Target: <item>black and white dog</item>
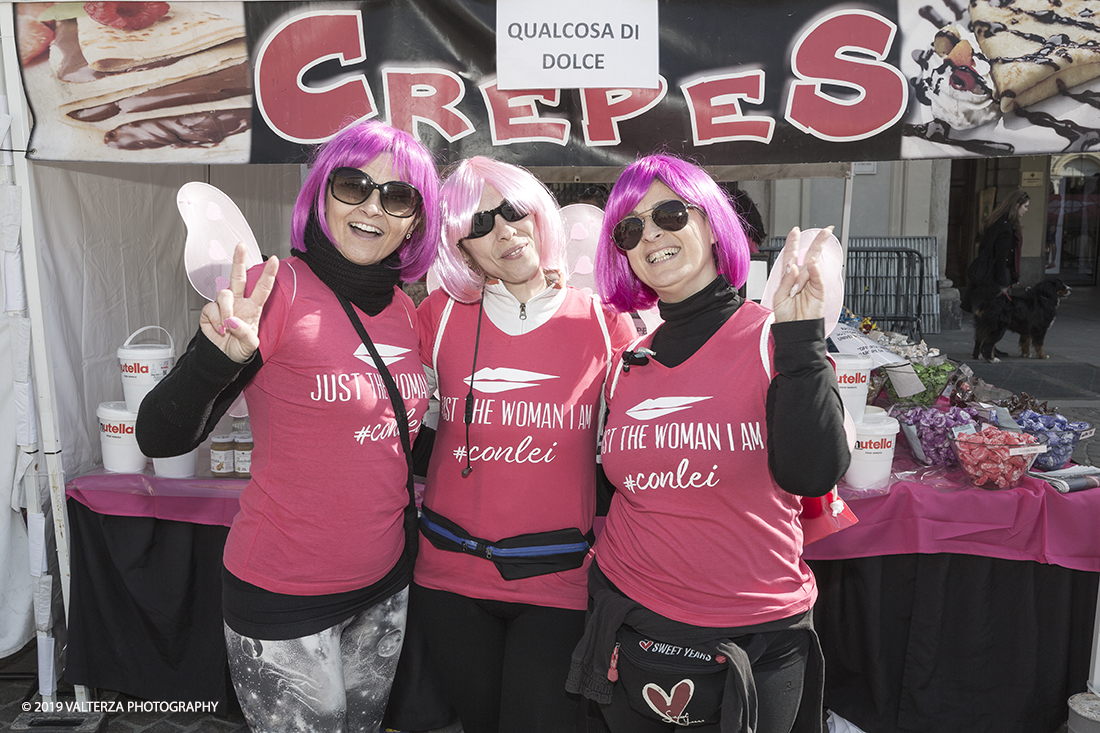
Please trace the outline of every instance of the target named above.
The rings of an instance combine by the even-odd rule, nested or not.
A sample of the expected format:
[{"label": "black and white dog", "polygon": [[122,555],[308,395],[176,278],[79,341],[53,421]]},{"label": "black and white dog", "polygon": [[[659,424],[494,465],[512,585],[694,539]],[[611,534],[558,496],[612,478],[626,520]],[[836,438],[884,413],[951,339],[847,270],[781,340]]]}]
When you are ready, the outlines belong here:
[{"label": "black and white dog", "polygon": [[1046,334],[1055,318],[1059,302],[1070,294],[1071,288],[1058,278],[1049,278],[1019,294],[1008,295],[1000,293],[974,312],[975,340],[973,358],[983,357],[986,361],[995,362],[1000,361],[994,355],[994,346],[1004,335],[1006,331],[1012,331],[1019,334],[1020,356],[1028,358],[1034,348],[1036,358],[1047,359],[1043,346]]}]

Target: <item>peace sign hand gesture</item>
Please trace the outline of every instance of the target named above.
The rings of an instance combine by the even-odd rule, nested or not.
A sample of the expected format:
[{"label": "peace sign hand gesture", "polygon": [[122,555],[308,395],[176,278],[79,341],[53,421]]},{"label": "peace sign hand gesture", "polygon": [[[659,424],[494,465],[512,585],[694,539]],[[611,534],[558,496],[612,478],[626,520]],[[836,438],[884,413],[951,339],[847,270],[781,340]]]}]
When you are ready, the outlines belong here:
[{"label": "peace sign hand gesture", "polygon": [[244,297],[247,277],[245,263],[246,247],[238,242],[234,252],[229,288],[219,291],[215,301],[207,304],[201,311],[200,328],[206,337],[235,362],[244,364],[259,347],[258,326],[263,307],[272,290],[279,263],[277,258],[273,256],[266,261],[261,275],[251,295]]},{"label": "peace sign hand gesture", "polygon": [[832,235],[833,226],[821,230],[806,251],[802,264],[798,265],[801,230],[796,226],[788,235],[777,266],[784,268],[784,273],[775,292],[773,307],[776,322],[819,319],[824,317],[825,303],[824,281],[819,263],[823,247]]}]

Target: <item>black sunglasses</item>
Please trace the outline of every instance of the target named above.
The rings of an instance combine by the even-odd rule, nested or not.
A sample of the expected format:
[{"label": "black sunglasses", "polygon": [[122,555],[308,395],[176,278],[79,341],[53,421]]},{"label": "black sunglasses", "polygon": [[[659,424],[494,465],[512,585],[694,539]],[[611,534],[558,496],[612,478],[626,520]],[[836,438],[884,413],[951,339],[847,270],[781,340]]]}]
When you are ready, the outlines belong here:
[{"label": "black sunglasses", "polygon": [[699,210],[699,207],[677,200],[669,200],[662,203],[642,214],[625,218],[614,227],[612,237],[617,247],[624,252],[634,249],[640,241],[644,231],[645,223],[643,217],[648,213],[655,224],[663,230],[671,232],[682,230],[688,224],[690,208]]},{"label": "black sunglasses", "polygon": [[506,222],[513,223],[526,217],[527,213],[518,209],[506,199],[497,207],[491,210],[478,212],[473,215],[471,227],[466,239],[475,239],[485,236],[491,232],[495,225],[495,218],[498,213]]},{"label": "black sunglasses", "polygon": [[364,203],[376,189],[380,191],[380,199],[383,210],[389,215],[400,218],[407,218],[416,214],[421,209],[422,201],[421,193],[413,185],[400,181],[392,181],[382,184],[377,184],[362,170],[350,167],[340,167],[333,170],[329,178],[329,188],[335,199],[349,205],[358,205]]}]

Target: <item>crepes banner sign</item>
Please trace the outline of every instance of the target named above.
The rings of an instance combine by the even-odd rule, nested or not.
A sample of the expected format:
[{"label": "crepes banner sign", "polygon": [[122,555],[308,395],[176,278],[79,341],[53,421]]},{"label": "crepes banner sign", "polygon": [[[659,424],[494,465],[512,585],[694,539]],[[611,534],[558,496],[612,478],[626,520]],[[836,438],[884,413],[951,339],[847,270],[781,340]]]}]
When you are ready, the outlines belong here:
[{"label": "crepes banner sign", "polygon": [[[657,88],[500,89],[496,64],[496,3],[485,0],[375,0],[361,3],[208,2],[16,3],[16,32],[24,83],[34,120],[29,157],[41,160],[194,163],[301,163],[309,149],[354,119],[376,118],[413,133],[445,163],[480,153],[526,166],[618,166],[660,148],[709,164],[776,164],[1064,153],[1100,149],[1100,0],[961,0],[830,2],[807,0],[660,0],[659,5],[659,71]],[[541,45],[587,21],[564,2],[562,16],[523,30]]]}]

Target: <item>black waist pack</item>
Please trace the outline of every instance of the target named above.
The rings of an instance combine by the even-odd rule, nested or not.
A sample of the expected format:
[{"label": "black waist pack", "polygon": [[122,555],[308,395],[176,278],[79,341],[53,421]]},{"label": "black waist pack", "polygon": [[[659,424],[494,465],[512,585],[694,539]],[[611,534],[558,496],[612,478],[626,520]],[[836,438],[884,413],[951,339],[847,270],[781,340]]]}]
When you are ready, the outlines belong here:
[{"label": "black waist pack", "polygon": [[474,555],[492,561],[505,580],[514,580],[548,574],[581,567],[594,539],[592,531],[586,535],[576,528],[525,534],[493,541],[474,537],[452,521],[423,506],[419,530],[437,549]]},{"label": "black waist pack", "polygon": [[708,645],[682,646],[653,640],[624,625],[616,633],[616,645],[611,666],[617,671],[616,694],[625,694],[633,710],[649,719],[684,727],[712,724],[720,721],[724,687],[729,669],[726,657]]}]

